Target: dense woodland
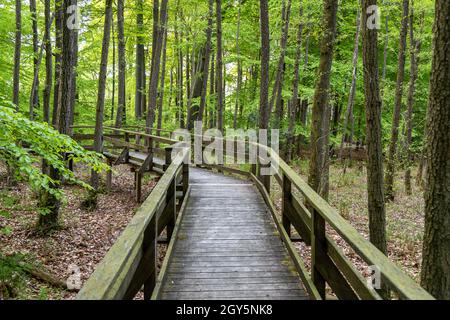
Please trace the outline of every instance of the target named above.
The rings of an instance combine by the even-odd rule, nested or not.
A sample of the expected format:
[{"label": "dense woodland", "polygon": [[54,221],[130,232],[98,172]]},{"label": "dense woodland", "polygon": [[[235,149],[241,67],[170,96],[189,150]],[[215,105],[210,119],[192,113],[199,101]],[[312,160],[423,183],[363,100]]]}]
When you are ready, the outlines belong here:
[{"label": "dense woodland", "polygon": [[[450,3],[445,0],[365,0],[359,1],[257,0],[95,0],[1,0],[0,8],[0,160],[6,168],[2,190],[6,192],[20,182],[25,182],[39,195],[38,228],[48,231],[58,224],[58,213],[64,202],[64,192],[60,187],[62,181],[71,182],[89,190],[91,197],[99,187],[99,173],[109,170],[101,156],[103,126],[121,127],[140,126],[150,132],[154,129],[172,130],[179,128],[193,129],[194,121],[203,121],[203,128],[280,129],[280,156],[294,167],[303,164],[309,185],[328,200],[335,167],[344,175],[360,164],[364,168],[365,207],[368,216],[369,240],[387,255],[386,206],[397,201],[400,192],[423,201],[423,245],[420,284],[436,298],[450,299],[450,214],[450,49]],[[94,151],[86,151],[71,139],[73,125],[95,125]],[[81,179],[66,168],[62,152],[68,152],[92,172],[90,179]],[[0,233],[8,233],[8,225],[0,223]],[[0,216],[9,216],[8,208],[1,207]]]}]

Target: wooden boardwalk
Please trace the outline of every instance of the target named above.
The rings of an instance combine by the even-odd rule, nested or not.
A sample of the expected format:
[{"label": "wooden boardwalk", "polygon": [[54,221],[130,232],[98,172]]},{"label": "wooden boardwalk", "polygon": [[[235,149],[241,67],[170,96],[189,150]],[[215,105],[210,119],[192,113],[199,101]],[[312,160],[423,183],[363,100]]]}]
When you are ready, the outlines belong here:
[{"label": "wooden boardwalk", "polygon": [[190,181],[191,191],[168,265],[166,277],[161,289],[161,299],[310,299],[304,289],[286,250],[278,234],[274,223],[262,196],[250,182],[200,169],[190,168]]}]

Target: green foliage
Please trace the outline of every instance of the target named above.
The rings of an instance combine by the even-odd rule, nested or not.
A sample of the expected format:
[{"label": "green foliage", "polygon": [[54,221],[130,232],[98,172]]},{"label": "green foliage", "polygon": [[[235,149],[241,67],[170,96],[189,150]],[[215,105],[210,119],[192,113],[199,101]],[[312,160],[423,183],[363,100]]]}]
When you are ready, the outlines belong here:
[{"label": "green foliage", "polygon": [[24,284],[25,266],[20,263],[24,260],[24,256],[20,254],[16,254],[7,256],[0,252],[0,300],[5,299],[10,299],[16,297],[17,293]]},{"label": "green foliage", "polygon": [[75,177],[74,173],[67,169],[63,154],[68,154],[69,159],[73,159],[74,163],[81,162],[98,172],[110,169],[103,161],[103,157],[93,152],[87,151],[66,135],[62,135],[45,123],[31,121],[15,111],[12,106],[3,101],[0,104],[0,159],[7,163],[14,171],[15,177],[19,180],[25,181],[36,191],[40,191],[44,190],[60,199],[63,193],[55,187],[59,185],[61,181],[55,181],[46,174],[42,173],[41,169],[36,164],[41,158],[50,166],[57,170],[62,179],[68,182],[80,185],[85,188],[90,189],[89,185]]}]

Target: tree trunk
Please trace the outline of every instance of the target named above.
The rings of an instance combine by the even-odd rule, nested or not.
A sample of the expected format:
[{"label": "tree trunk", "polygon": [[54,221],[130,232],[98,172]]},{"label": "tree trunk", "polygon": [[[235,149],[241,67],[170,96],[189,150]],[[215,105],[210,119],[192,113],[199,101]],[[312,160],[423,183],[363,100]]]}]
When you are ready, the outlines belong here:
[{"label": "tree trunk", "polygon": [[217,40],[216,49],[216,76],[217,86],[216,90],[217,96],[217,129],[223,132],[223,101],[224,97],[223,90],[223,64],[222,60],[223,56],[222,45],[222,17],[221,0],[216,0],[216,36]]},{"label": "tree trunk", "polygon": [[13,77],[13,97],[12,101],[16,106],[16,110],[19,111],[19,101],[20,79],[20,73],[21,51],[22,24],[21,13],[21,0],[16,0],[15,5],[15,19],[16,23],[15,40],[14,66]]},{"label": "tree trunk", "polygon": [[167,54],[167,18],[164,24],[164,29],[163,50],[163,57],[161,75],[161,80],[159,96],[158,105],[158,110],[157,129],[158,129],[157,133],[158,137],[160,135],[160,131],[159,130],[162,129],[162,121],[163,105],[164,101],[165,81],[166,66]]},{"label": "tree trunk", "polygon": [[289,106],[289,122],[287,142],[287,153],[286,160],[291,162],[293,152],[294,144],[293,142],[295,125],[295,121],[297,117],[296,113],[299,103],[299,95],[300,67],[300,63],[302,43],[303,23],[302,21],[303,17],[303,6],[301,1],[300,3],[299,16],[300,20],[298,28],[297,37],[297,43],[295,59],[294,70],[293,93],[292,101]]},{"label": "tree trunk", "polygon": [[143,24],[143,12],[143,0],[136,0],[137,11],[136,20],[137,27],[136,48],[136,71],[135,76],[136,80],[135,103],[135,116],[136,120],[142,119],[142,107],[143,93],[145,89],[144,85],[145,71],[144,53]]},{"label": "tree trunk", "polygon": [[55,0],[55,76],[53,98],[52,123],[52,125],[56,128],[58,124],[58,114],[60,106],[61,97],[60,92],[62,73],[62,55],[63,27],[63,0]]},{"label": "tree trunk", "polygon": [[32,22],[32,35],[33,57],[33,79],[34,79],[32,87],[32,91],[30,95],[30,107],[29,112],[30,118],[32,121],[35,117],[35,109],[39,109],[39,70],[38,63],[39,65],[38,59],[39,55],[38,34],[38,29],[36,7],[36,0],[30,0],[29,3]]},{"label": "tree trunk", "polygon": [[[147,120],[146,124],[149,134],[153,127],[155,118],[155,114],[157,105],[157,98],[159,77],[161,56],[162,46],[164,31],[163,24],[166,19],[167,13],[167,8],[168,0],[162,0],[161,5],[160,12],[160,16],[157,24],[156,25],[156,31],[155,33],[157,38],[152,52],[153,58],[151,66],[152,67],[150,79],[149,90],[148,95]],[[156,5],[160,2],[158,0],[154,0],[154,5]],[[155,16],[154,19],[158,19]]]},{"label": "tree trunk", "polygon": [[118,34],[118,61],[119,65],[118,76],[118,105],[116,119],[116,127],[120,128],[122,125],[124,119],[124,115],[126,107],[126,65],[125,48],[124,25],[124,0],[118,0],[117,5],[117,12]]},{"label": "tree trunk", "polygon": [[368,16],[367,8],[377,4],[377,0],[363,0],[362,13],[362,18],[363,26],[362,30],[363,46],[363,60],[365,99],[366,121],[366,137],[368,161],[367,162],[367,185],[370,241],[383,253],[387,254],[386,233],[386,223],[384,198],[383,177],[382,143],[381,140],[382,135],[381,118],[381,102],[379,82],[378,55],[377,28],[367,28]]},{"label": "tree trunk", "polygon": [[[105,93],[107,70],[108,57],[112,19],[112,0],[106,0],[105,5],[105,16],[103,34],[102,48],[100,70],[99,74],[98,89],[96,112],[96,122],[94,138],[94,151],[102,154],[103,148],[103,127],[104,113]],[[98,189],[99,185],[99,177],[98,172],[92,171],[91,178],[91,184],[94,189]]]},{"label": "tree trunk", "polygon": [[[410,79],[408,91],[407,104],[406,127],[406,131],[405,148],[406,152],[405,175],[404,179],[405,185],[405,190],[408,195],[411,195],[412,191],[411,184],[411,165],[413,161],[413,157],[411,149],[412,138],[413,116],[414,98],[416,86],[416,83],[418,76],[419,54],[421,45],[421,41],[414,38],[413,7],[411,7],[410,22],[410,54],[411,58],[410,67]],[[422,29],[423,25],[423,17],[422,15],[421,23]]]},{"label": "tree trunk", "polygon": [[237,127],[237,122],[238,112],[240,109],[240,95],[242,83],[242,62],[240,56],[241,52],[240,51],[240,35],[241,13],[241,0],[238,0],[238,14],[237,21],[236,44],[236,53],[238,58],[237,65],[238,72],[237,77],[237,84],[236,91],[235,106],[233,123],[233,127],[236,131]]},{"label": "tree trunk", "polygon": [[268,98],[269,76],[270,47],[269,15],[268,12],[268,0],[260,0],[260,23],[261,45],[261,69],[260,92],[260,110],[259,129],[268,129],[269,123],[269,103]]},{"label": "tree trunk", "polygon": [[336,19],[338,4],[338,0],[324,0],[324,18],[323,25],[325,29],[321,44],[320,54],[319,75],[314,96],[312,114],[311,152],[311,157],[308,181],[309,185],[325,199],[328,199],[328,180],[327,169],[329,165],[328,160],[328,141],[330,117],[329,108],[329,99],[330,77],[337,23]]},{"label": "tree trunk", "polygon": [[433,45],[434,49],[430,84],[430,88],[427,117],[427,132],[428,136],[427,147],[427,184],[425,194],[425,228],[423,246],[423,254],[421,280],[421,285],[437,299],[450,300],[450,217],[449,213],[450,201],[450,111],[448,103],[450,99],[450,40],[450,2],[445,0],[435,0],[435,21],[433,31],[434,36]]},{"label": "tree trunk", "polygon": [[[112,54],[113,58],[112,65],[112,85],[111,100],[111,104],[110,121],[114,120],[115,101],[116,91],[116,47],[115,36],[114,21],[114,17],[113,15],[111,24],[112,42]],[[117,126],[117,122],[116,120],[116,124]],[[119,11],[118,14],[119,16]]]},{"label": "tree trunk", "polygon": [[43,117],[45,122],[49,123],[50,119],[50,102],[51,92],[53,79],[52,71],[53,73],[52,66],[52,57],[51,34],[51,26],[52,22],[51,15],[51,0],[45,0],[45,45],[46,57],[45,55],[46,61],[46,80],[43,99]]},{"label": "tree trunk", "polygon": [[351,147],[352,141],[348,139],[348,124],[353,122],[353,110],[356,91],[357,69],[358,64],[359,44],[359,38],[361,26],[360,15],[359,8],[358,10],[356,22],[356,29],[354,49],[352,62],[353,66],[352,77],[352,81],[348,98],[347,108],[346,115],[344,123],[341,142],[339,154],[339,158],[342,162],[343,158],[343,150],[345,141],[349,142]]},{"label": "tree trunk", "polygon": [[283,25],[282,35],[280,43],[280,56],[278,62],[276,78],[274,86],[272,92],[272,96],[270,102],[270,114],[272,111],[275,104],[275,112],[276,114],[275,119],[275,123],[274,127],[279,128],[281,123],[282,97],[281,95],[282,93],[283,82],[286,50],[288,38],[289,30],[290,17],[291,5],[291,0],[287,0],[287,7],[283,1],[282,17]]},{"label": "tree trunk", "polygon": [[213,54],[211,54],[211,60],[210,81],[210,93],[209,114],[210,112],[209,121],[209,128],[213,128],[216,122],[215,117],[215,112],[214,112],[216,104],[215,90],[216,86],[215,71],[215,58]]},{"label": "tree trunk", "polygon": [[403,0],[403,5],[402,24],[400,34],[400,44],[398,60],[398,68],[393,117],[391,136],[391,139],[388,154],[387,166],[385,179],[386,189],[386,200],[390,201],[394,200],[394,187],[395,165],[399,132],[399,126],[403,91],[403,87],[405,63],[406,39],[408,23],[409,0]]},{"label": "tree trunk", "polygon": [[213,18],[214,0],[209,0],[209,5],[208,26],[206,32],[206,42],[204,58],[203,74],[204,74],[202,79],[203,81],[202,85],[201,98],[199,110],[197,120],[199,121],[203,121],[203,117],[205,110],[206,102],[206,98],[208,87],[208,75],[211,53],[211,48],[212,44],[211,43],[212,33],[213,21],[212,23]]}]

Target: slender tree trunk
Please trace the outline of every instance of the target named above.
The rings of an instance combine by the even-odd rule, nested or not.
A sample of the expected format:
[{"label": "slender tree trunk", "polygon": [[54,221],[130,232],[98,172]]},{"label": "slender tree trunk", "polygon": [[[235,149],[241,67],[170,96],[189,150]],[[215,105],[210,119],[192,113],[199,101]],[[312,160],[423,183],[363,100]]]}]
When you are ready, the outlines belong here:
[{"label": "slender tree trunk", "polygon": [[290,18],[291,10],[291,0],[287,0],[287,6],[283,5],[283,28],[280,46],[281,47],[281,51],[278,63],[276,78],[274,86],[272,92],[272,96],[270,102],[270,114],[272,111],[275,104],[275,114],[276,112],[275,121],[275,128],[279,128],[281,123],[282,103],[282,95],[283,80],[285,68],[285,59],[287,43],[288,39]]},{"label": "slender tree trunk", "polygon": [[448,103],[450,99],[450,40],[450,2],[445,0],[435,0],[435,19],[433,31],[434,36],[433,43],[434,50],[431,75],[427,117],[427,167],[427,183],[425,193],[425,228],[423,246],[423,254],[421,280],[421,285],[437,299],[450,300],[450,217],[449,213],[450,201],[450,111]]},{"label": "slender tree trunk", "polygon": [[[99,74],[98,89],[96,112],[96,121],[94,143],[94,151],[101,153],[103,152],[103,130],[104,110],[105,96],[106,82],[107,70],[108,56],[111,32],[112,18],[112,0],[106,0],[105,5],[105,16],[103,34],[102,48],[100,70]],[[99,185],[99,177],[98,172],[92,171],[91,178],[91,184],[94,189],[98,189]]]},{"label": "slender tree trunk", "polygon": [[143,0],[136,0],[136,7],[137,13],[136,17],[137,31],[138,33],[136,39],[136,72],[135,76],[136,80],[135,103],[135,117],[137,121],[142,118],[143,93],[145,89],[144,83],[145,75],[144,49],[143,28],[143,15],[144,11],[143,6]]},{"label": "slender tree trunk", "polygon": [[43,100],[43,117],[45,122],[49,123],[50,119],[50,103],[52,84],[53,80],[52,69],[52,59],[51,32],[51,26],[52,22],[51,15],[51,0],[45,0],[45,33],[46,69],[46,79]]},{"label": "slender tree trunk", "polygon": [[[157,129],[162,129],[162,121],[163,105],[164,101],[165,81],[166,66],[167,54],[167,18],[164,24],[164,29],[163,50],[163,57],[161,75],[161,80],[159,97],[158,104],[158,110]],[[160,131],[158,130],[156,135],[160,135]]]},{"label": "slender tree trunk", "polygon": [[297,117],[296,111],[299,105],[299,93],[300,71],[300,62],[302,45],[303,21],[303,5],[300,0],[300,9],[299,14],[300,20],[298,28],[297,37],[297,43],[295,59],[294,70],[293,93],[292,101],[289,106],[289,122],[287,144],[287,153],[286,160],[291,162],[294,145],[294,137],[295,121]]},{"label": "slender tree trunk", "polygon": [[358,10],[356,22],[356,29],[354,49],[353,56],[353,62],[352,81],[348,98],[347,108],[346,115],[344,122],[343,130],[340,148],[339,154],[339,158],[342,162],[343,158],[343,154],[344,144],[347,140],[350,144],[350,148],[352,142],[348,138],[348,124],[353,122],[353,110],[356,91],[357,69],[358,64],[359,44],[359,38],[361,26],[360,15],[359,8]]},{"label": "slender tree trunk", "polygon": [[398,60],[398,68],[396,89],[394,107],[392,127],[390,144],[388,153],[388,157],[385,180],[386,190],[386,200],[390,201],[394,200],[394,185],[395,167],[397,148],[399,133],[399,126],[403,91],[403,87],[405,63],[406,41],[408,22],[409,0],[403,0],[403,5],[402,24],[400,34],[400,44]]},{"label": "slender tree trunk", "polygon": [[366,125],[366,137],[368,161],[367,162],[367,176],[369,223],[370,240],[379,250],[385,254],[387,253],[386,235],[386,223],[384,198],[383,177],[382,143],[381,140],[382,131],[381,122],[381,108],[382,104],[380,95],[378,61],[377,54],[378,56],[377,28],[367,28],[368,16],[367,8],[377,4],[377,0],[363,0],[362,18],[363,26],[362,30],[363,44],[364,85],[365,93]]},{"label": "slender tree trunk", "polygon": [[35,116],[35,109],[39,109],[39,71],[38,62],[39,58],[38,31],[37,17],[36,8],[36,0],[30,0],[29,3],[32,22],[32,33],[33,55],[33,79],[35,79],[33,83],[32,89],[32,93],[30,95],[30,107],[29,111],[30,119],[33,120]]},{"label": "slender tree trunk", "polygon": [[324,20],[323,25],[325,29],[321,43],[320,56],[319,73],[313,102],[312,119],[311,148],[311,155],[308,184],[324,198],[328,198],[328,177],[327,173],[329,164],[328,161],[328,143],[330,115],[329,110],[329,99],[330,77],[334,46],[336,32],[338,0],[324,0]]},{"label": "slender tree trunk", "polygon": [[[411,58],[410,67],[410,79],[408,91],[407,104],[406,127],[406,134],[405,145],[406,153],[405,176],[404,178],[406,194],[411,195],[412,191],[411,184],[411,165],[413,161],[413,156],[411,148],[412,139],[413,117],[414,97],[415,95],[416,83],[418,76],[419,54],[421,45],[421,41],[414,38],[414,24],[413,7],[411,7],[410,22],[410,54]],[[423,29],[423,15],[420,22]]]},{"label": "slender tree trunk", "polygon": [[13,97],[12,101],[16,106],[17,111],[19,111],[19,101],[20,79],[20,73],[21,51],[22,25],[21,12],[21,0],[16,0],[15,5],[15,19],[16,23],[15,40],[14,66],[13,77]]},{"label": "slender tree trunk", "polygon": [[210,113],[209,120],[209,128],[213,128],[216,122],[215,118],[215,114],[214,112],[216,104],[215,89],[216,85],[215,72],[215,58],[213,54],[211,54],[211,60],[210,81],[210,92],[209,115]]},{"label": "slender tree trunk", "polygon": [[237,21],[236,44],[236,52],[238,57],[237,66],[238,71],[237,78],[236,96],[235,101],[235,106],[233,124],[233,128],[237,130],[237,122],[238,112],[240,108],[240,95],[242,83],[242,64],[240,56],[241,52],[240,51],[240,35],[241,13],[241,0],[238,0],[238,14]]},{"label": "slender tree trunk", "polygon": [[222,57],[223,59],[222,42],[222,17],[221,0],[216,0],[216,36],[217,40],[216,49],[216,76],[217,86],[216,90],[217,94],[217,128],[223,133],[223,106],[224,102],[223,85],[223,64]]},{"label": "slender tree trunk", "polygon": [[209,67],[211,56],[211,48],[212,44],[211,43],[212,33],[213,21],[212,23],[213,18],[214,0],[209,0],[209,5],[208,26],[206,32],[206,42],[204,58],[203,74],[204,74],[202,79],[203,81],[202,85],[201,98],[199,110],[197,120],[199,121],[203,121],[203,117],[205,110],[206,102],[206,98],[208,87],[208,75]]},{"label": "slender tree trunk", "polygon": [[[148,106],[147,121],[146,125],[149,131],[150,132],[153,127],[155,118],[155,113],[157,105],[157,97],[159,77],[161,56],[162,46],[164,31],[163,24],[166,19],[167,13],[167,8],[168,0],[162,0],[161,4],[159,21],[156,26],[156,34],[157,38],[152,53],[153,57],[152,64],[152,68],[149,87],[148,98]],[[154,0],[154,5],[158,4],[159,0]]]},{"label": "slender tree trunk", "polygon": [[118,60],[119,64],[118,77],[118,105],[116,119],[116,127],[120,128],[122,125],[124,119],[124,115],[126,107],[126,66],[125,47],[124,24],[124,0],[118,0],[117,5],[118,41]]},{"label": "slender tree trunk", "polygon": [[270,50],[270,40],[269,21],[268,4],[268,0],[260,0],[260,23],[261,45],[261,69],[260,92],[260,108],[259,129],[268,129],[269,125],[269,99],[268,95],[269,85],[269,72]]},{"label": "slender tree trunk", "polygon": [[[115,105],[116,87],[116,49],[115,34],[114,21],[114,17],[113,15],[111,24],[112,44],[112,54],[113,58],[112,65],[112,87],[111,100],[111,104],[110,121],[114,120]],[[116,120],[116,124],[117,126],[117,122]]]},{"label": "slender tree trunk", "polygon": [[63,27],[63,0],[55,0],[55,76],[53,98],[52,124],[56,129],[58,121],[58,111],[60,107],[61,96],[60,93],[62,73],[62,55]]}]

